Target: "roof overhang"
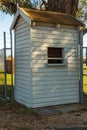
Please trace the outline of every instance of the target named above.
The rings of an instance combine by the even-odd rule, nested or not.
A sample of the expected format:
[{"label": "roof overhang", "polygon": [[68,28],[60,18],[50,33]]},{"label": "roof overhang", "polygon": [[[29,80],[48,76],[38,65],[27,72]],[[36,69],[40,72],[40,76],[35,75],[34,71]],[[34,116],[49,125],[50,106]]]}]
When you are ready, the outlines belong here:
[{"label": "roof overhang", "polygon": [[15,26],[20,15],[21,16],[22,16],[26,22],[30,25],[31,25],[31,21],[42,22],[50,23],[61,24],[75,26],[81,27],[85,27],[85,25],[83,23],[72,16],[68,14],[55,12],[47,11],[43,11],[31,9],[23,8],[19,8],[18,7],[17,12],[14,17],[13,21],[10,28],[10,31],[15,28]]}]

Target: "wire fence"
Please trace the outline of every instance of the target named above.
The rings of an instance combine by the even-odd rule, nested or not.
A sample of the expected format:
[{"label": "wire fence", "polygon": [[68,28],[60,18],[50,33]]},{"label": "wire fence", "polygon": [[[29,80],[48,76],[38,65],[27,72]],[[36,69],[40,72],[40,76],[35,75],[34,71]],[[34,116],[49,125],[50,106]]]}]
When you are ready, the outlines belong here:
[{"label": "wire fence", "polygon": [[87,47],[83,47],[83,90],[84,96],[84,100],[87,104]]},{"label": "wire fence", "polygon": [[0,34],[0,98],[1,100],[7,102],[5,101],[9,101],[13,100],[13,63],[12,48],[12,44],[11,37],[8,33],[7,35],[5,32],[2,34]]},{"label": "wire fence", "polygon": [[4,83],[5,79],[4,74],[4,39],[3,34],[0,34],[0,98],[4,98]]}]

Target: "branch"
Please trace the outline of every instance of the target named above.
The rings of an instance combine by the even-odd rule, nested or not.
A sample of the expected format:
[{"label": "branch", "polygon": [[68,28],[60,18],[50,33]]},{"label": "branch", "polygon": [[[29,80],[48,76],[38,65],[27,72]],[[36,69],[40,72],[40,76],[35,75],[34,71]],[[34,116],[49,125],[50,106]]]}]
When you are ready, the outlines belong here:
[{"label": "branch", "polygon": [[42,4],[40,6],[40,10],[42,10],[42,6],[45,5],[45,9],[48,10],[48,3],[44,0],[42,0]]}]

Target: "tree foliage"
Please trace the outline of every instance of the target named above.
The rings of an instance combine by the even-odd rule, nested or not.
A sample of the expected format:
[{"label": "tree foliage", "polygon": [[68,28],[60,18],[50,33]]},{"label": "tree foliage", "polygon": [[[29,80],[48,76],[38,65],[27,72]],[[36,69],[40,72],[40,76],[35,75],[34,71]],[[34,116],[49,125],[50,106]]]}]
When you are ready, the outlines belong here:
[{"label": "tree foliage", "polygon": [[15,14],[17,9],[17,4],[21,7],[32,8],[33,6],[33,5],[30,0],[0,0],[0,10],[6,13],[13,14]]},{"label": "tree foliage", "polygon": [[78,10],[77,15],[76,17],[81,20],[84,21],[87,19],[87,0],[79,0]]}]

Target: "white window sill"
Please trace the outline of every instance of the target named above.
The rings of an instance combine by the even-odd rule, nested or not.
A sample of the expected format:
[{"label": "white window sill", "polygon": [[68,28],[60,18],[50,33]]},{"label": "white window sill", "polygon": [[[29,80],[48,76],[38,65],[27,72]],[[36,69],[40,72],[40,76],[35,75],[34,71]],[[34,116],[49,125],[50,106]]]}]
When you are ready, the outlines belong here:
[{"label": "white window sill", "polygon": [[65,63],[61,63],[63,64],[48,64],[48,66],[66,66],[68,64]]}]

